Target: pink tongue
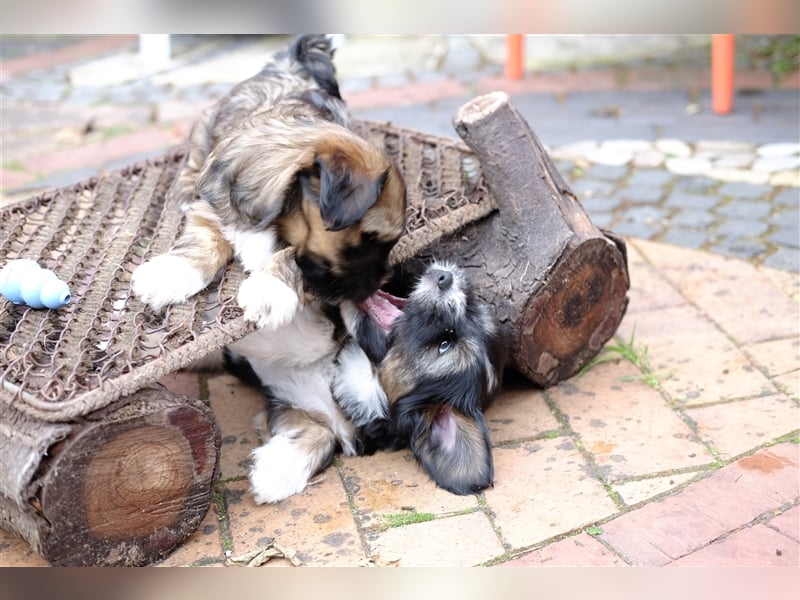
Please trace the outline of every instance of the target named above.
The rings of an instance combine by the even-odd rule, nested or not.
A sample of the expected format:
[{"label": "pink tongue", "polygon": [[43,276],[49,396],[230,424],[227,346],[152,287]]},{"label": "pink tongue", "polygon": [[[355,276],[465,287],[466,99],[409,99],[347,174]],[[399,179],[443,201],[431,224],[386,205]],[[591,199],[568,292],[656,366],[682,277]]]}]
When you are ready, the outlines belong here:
[{"label": "pink tongue", "polygon": [[361,303],[361,309],[365,311],[375,323],[385,330],[389,330],[394,322],[402,313],[402,309],[405,304],[405,299],[397,297],[380,290],[378,290]]}]

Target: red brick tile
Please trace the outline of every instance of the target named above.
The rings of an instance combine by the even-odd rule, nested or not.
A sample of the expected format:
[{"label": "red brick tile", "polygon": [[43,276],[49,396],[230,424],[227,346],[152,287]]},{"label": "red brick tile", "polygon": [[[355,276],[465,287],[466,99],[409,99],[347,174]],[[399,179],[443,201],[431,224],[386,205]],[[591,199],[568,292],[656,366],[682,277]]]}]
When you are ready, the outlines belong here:
[{"label": "red brick tile", "polygon": [[25,158],[21,160],[23,166],[30,171],[41,173],[49,173],[85,167],[101,167],[108,162],[137,154],[161,149],[165,150],[181,142],[183,138],[171,129],[163,129],[152,127],[148,127],[134,133],[120,136],[99,142],[60,150]]},{"label": "red brick tile", "polygon": [[751,456],[741,458],[724,469],[731,471],[736,483],[742,486],[747,485],[765,496],[770,502],[774,502],[776,506],[795,501],[800,493],[800,472],[797,468],[800,464],[800,445],[792,443],[783,443],[762,450]]},{"label": "red brick tile", "polygon": [[728,458],[745,453],[765,443],[790,433],[800,427],[800,411],[796,404],[783,395],[770,395],[736,402],[732,402],[687,410],[686,414],[697,423],[698,433],[703,439],[711,442],[723,458]]},{"label": "red brick tile", "polygon": [[341,470],[347,488],[352,496],[355,511],[361,525],[366,528],[381,525],[383,515],[398,513],[409,510],[437,515],[447,514],[477,507],[477,500],[475,496],[458,496],[437,487],[427,474],[419,465],[410,451],[403,450],[392,452],[379,452],[371,456],[341,457]]},{"label": "red brick tile", "polygon": [[350,108],[355,109],[383,106],[401,106],[429,102],[441,98],[463,96],[468,95],[468,90],[458,80],[449,79],[440,81],[409,84],[402,87],[385,88],[345,92],[344,98]]},{"label": "red brick tile", "polygon": [[755,267],[741,260],[694,250],[645,241],[637,240],[636,245],[649,261],[677,286],[683,295],[691,301],[740,344],[796,336],[798,332],[797,305],[782,289],[776,287],[769,277]]},{"label": "red brick tile", "polygon": [[502,555],[504,551],[486,515],[481,511],[460,515],[392,528],[367,535],[370,556],[375,564],[382,565],[446,567],[463,567],[474,566]]},{"label": "red brick tile", "polygon": [[651,266],[632,243],[628,243],[627,247],[630,278],[629,303],[626,313],[626,319],[630,319],[639,312],[686,304],[686,299],[681,296],[656,269]]},{"label": "red brick tile", "polygon": [[640,354],[646,346],[651,367],[659,377],[662,389],[673,399],[681,402],[688,406],[730,399],[755,396],[774,393],[776,389],[771,383],[727,337],[696,308],[690,305],[683,305],[635,314],[632,319],[626,318],[620,326],[618,335],[628,341],[635,330],[634,344]]},{"label": "red brick tile", "polygon": [[677,566],[726,566],[730,567],[747,566],[800,566],[799,543],[761,524],[732,533],[722,540],[704,547],[670,564]]},{"label": "red brick tile", "polygon": [[12,532],[0,529],[0,567],[30,567],[49,566],[49,563],[45,560],[36,552],[31,547],[23,538]]},{"label": "red brick tile", "polygon": [[775,285],[796,301],[800,299],[800,274],[794,272],[776,269],[762,265],[757,268],[764,275]]},{"label": "red brick tile", "polygon": [[219,528],[219,523],[213,505],[196,530],[170,555],[158,564],[158,566],[177,566],[222,564],[224,560],[224,553]]},{"label": "red brick tile", "polygon": [[97,35],[85,40],[53,50],[31,54],[13,59],[3,61],[3,68],[0,74],[0,80],[7,78],[28,70],[43,69],[59,64],[97,55],[111,50],[128,46],[135,43],[136,36],[130,35]]},{"label": "red brick tile", "polygon": [[486,412],[485,417],[491,440],[494,444],[506,441],[523,439],[537,436],[545,432],[558,429],[560,424],[548,407],[542,391],[520,377],[506,380],[501,392]]},{"label": "red brick tile", "polygon": [[230,482],[225,485],[226,505],[233,548],[233,556],[239,556],[253,550],[262,549],[273,541],[287,549],[295,551],[303,564],[311,566],[355,566],[365,559],[360,536],[355,524],[341,480],[334,469],[328,469],[301,493],[276,504],[256,505],[249,492],[247,482]]},{"label": "red brick tile", "polygon": [[773,377],[791,373],[800,376],[800,338],[794,337],[785,339],[776,340],[747,345],[743,348],[746,354],[752,358],[753,362],[765,370],[769,376]]},{"label": "red brick tile", "polygon": [[687,425],[666,402],[659,392],[640,381],[627,381],[623,379],[640,374],[630,362],[601,364],[589,370],[581,378],[574,378],[550,389],[548,394],[568,419],[570,426],[579,436],[586,450],[592,454],[608,480],[617,481],[647,474],[709,464],[715,459]]},{"label": "red brick tile", "polygon": [[503,564],[503,566],[546,566],[550,567],[563,566],[627,566],[624,561],[591,536],[587,534],[580,534],[552,543],[545,547]]},{"label": "red brick tile", "polygon": [[246,477],[250,460],[249,456],[253,449],[261,443],[253,424],[254,418],[266,409],[264,398],[260,391],[245,385],[236,378],[227,374],[221,374],[207,379],[210,404],[220,428],[222,441],[220,459],[221,478]]},{"label": "red brick tile", "polygon": [[494,452],[495,466],[495,486],[485,492],[486,502],[495,515],[495,522],[504,540],[514,548],[523,548],[563,534],[615,514],[617,509],[600,482],[589,476],[587,463],[568,436],[554,439],[522,443],[512,448],[496,448]]},{"label": "red brick tile", "polygon": [[602,539],[624,557],[637,565],[662,565],[692,552],[725,534],[750,522],[764,513],[796,499],[798,493],[797,446],[793,444],[782,444],[727,466],[708,477],[687,487],[675,495],[633,511],[603,525]]},{"label": "red brick tile", "polygon": [[618,77],[614,71],[610,70],[599,69],[597,70],[586,70],[578,72],[552,72],[530,73],[518,80],[513,80],[502,76],[481,78],[477,84],[477,90],[479,94],[500,90],[509,94],[552,93],[558,94],[570,92],[603,91],[619,88]]},{"label": "red brick tile", "polygon": [[33,172],[4,169],[0,169],[0,189],[5,190],[10,190],[21,186],[34,180],[36,176]]},{"label": "red brick tile", "polygon": [[612,487],[619,495],[622,501],[628,506],[634,505],[666,492],[675,488],[697,476],[699,472],[691,472],[659,477],[654,477],[626,482],[612,485]]},{"label": "red brick tile", "polygon": [[800,541],[800,506],[796,506],[771,519],[768,524],[772,528],[776,529],[785,535],[797,541]]}]

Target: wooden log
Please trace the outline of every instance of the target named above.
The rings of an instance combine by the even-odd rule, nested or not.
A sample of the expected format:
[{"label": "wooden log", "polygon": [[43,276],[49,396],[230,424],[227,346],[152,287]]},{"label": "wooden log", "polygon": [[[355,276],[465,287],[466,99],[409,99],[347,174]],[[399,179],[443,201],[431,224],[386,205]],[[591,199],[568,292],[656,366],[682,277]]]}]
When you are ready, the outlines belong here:
[{"label": "wooden log", "polygon": [[105,565],[136,566],[148,564],[163,558],[194,531],[209,509],[217,469],[220,441],[219,431],[211,410],[200,401],[176,395],[156,386],[141,390],[121,402],[89,415],[79,423],[43,423],[0,403],[0,522],[26,539],[51,564],[67,566]]},{"label": "wooden log", "polygon": [[414,275],[433,258],[453,260],[466,269],[479,295],[494,306],[508,337],[512,365],[538,385],[548,386],[570,377],[598,353],[617,328],[626,310],[629,285],[625,241],[595,226],[556,169],[534,132],[503,92],[495,92],[476,98],[461,107],[454,118],[455,129],[480,160],[486,182],[500,209],[483,220],[468,225],[456,234],[441,238],[405,266],[406,276]]}]

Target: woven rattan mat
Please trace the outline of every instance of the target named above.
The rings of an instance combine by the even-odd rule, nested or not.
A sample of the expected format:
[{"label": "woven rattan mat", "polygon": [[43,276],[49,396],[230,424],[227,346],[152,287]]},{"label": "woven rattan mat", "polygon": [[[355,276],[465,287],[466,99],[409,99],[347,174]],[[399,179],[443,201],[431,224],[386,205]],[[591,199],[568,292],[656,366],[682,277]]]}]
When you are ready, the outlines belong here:
[{"label": "woven rattan mat", "polygon": [[[9,259],[30,258],[54,272],[71,287],[72,301],[59,310],[35,310],[0,299],[0,400],[28,414],[47,421],[67,421],[86,415],[249,333],[253,326],[244,320],[235,299],[242,272],[238,265],[232,262],[217,281],[186,303],[157,314],[130,294],[130,273],[145,259],[168,250],[181,227],[181,213],[164,198],[184,159],[183,149],[0,209],[0,267]],[[462,142],[373,122],[359,121],[354,126],[360,135],[385,148],[402,172],[408,187],[407,231],[394,250],[392,258],[396,264],[414,255],[435,240],[489,214],[496,206],[486,188],[478,160]]]}]

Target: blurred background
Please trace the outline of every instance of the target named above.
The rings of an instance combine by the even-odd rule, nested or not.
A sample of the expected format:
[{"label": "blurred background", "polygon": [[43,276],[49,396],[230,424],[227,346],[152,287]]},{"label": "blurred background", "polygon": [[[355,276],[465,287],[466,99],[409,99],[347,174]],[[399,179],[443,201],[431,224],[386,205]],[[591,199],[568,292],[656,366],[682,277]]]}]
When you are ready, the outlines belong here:
[{"label": "blurred background", "polygon": [[[356,117],[380,120],[435,134],[456,137],[450,121],[460,105],[478,94],[504,89],[541,140],[595,222],[618,233],[713,251],[799,272],[800,102],[798,68],[800,35],[736,35],[732,112],[720,115],[711,109],[711,35],[523,35],[519,76],[509,76],[509,39],[502,35],[336,35],[336,63],[344,97]],[[200,112],[238,82],[257,72],[268,56],[291,40],[283,35],[4,35],[0,36],[0,72],[2,155],[0,162],[0,202],[4,203],[62,186],[157,155],[181,143]]]}]

